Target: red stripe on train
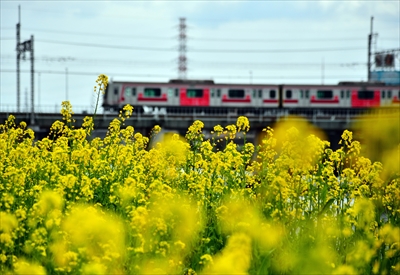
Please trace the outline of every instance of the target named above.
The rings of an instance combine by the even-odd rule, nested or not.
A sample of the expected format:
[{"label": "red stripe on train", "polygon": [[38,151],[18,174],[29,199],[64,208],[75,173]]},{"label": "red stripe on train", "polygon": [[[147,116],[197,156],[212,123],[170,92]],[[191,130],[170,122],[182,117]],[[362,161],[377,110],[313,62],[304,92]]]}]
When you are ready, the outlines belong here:
[{"label": "red stripe on train", "polygon": [[264,99],[263,102],[266,103],[278,103],[278,100],[266,99]]},{"label": "red stripe on train", "polygon": [[250,103],[251,101],[251,99],[222,99],[222,102],[229,103]]},{"label": "red stripe on train", "polygon": [[166,102],[167,100],[167,96],[168,95],[164,94],[163,93],[161,97],[144,97],[142,93],[139,93],[138,98],[137,100],[139,101],[143,101],[160,102]]},{"label": "red stripe on train", "polygon": [[287,103],[298,103],[298,100],[296,99],[286,99],[282,102]]},{"label": "red stripe on train", "polygon": [[251,99],[249,95],[246,95],[244,99],[232,99],[228,98],[228,96],[227,95],[223,95],[222,100],[222,102],[229,103],[250,103],[251,101]]},{"label": "red stripe on train", "polygon": [[311,102],[312,103],[316,103],[331,104],[335,104],[339,103],[339,99],[338,96],[335,96],[333,100],[324,100],[316,99],[314,95],[313,97],[312,95],[310,103]]}]

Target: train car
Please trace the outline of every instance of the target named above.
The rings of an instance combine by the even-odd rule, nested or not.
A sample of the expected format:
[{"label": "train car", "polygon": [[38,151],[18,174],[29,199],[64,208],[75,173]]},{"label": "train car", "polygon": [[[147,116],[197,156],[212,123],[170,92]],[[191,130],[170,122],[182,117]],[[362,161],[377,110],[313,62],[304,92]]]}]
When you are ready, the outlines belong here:
[{"label": "train car", "polygon": [[260,84],[229,84],[215,83],[211,80],[177,80],[166,82],[110,82],[104,95],[103,106],[104,110],[120,110],[126,103],[134,106],[136,110],[142,111],[146,107],[155,107],[164,108],[169,112],[190,112],[227,113],[233,111],[240,115],[249,113],[260,114],[264,110],[274,108],[365,108],[390,106],[400,103],[400,86],[386,86],[382,83],[350,82],[341,82],[337,85],[306,85],[284,84],[280,85]]},{"label": "train car", "polygon": [[279,107],[279,103],[277,92],[275,92],[272,99],[270,91],[278,91],[279,85],[269,85],[247,84],[214,84],[212,88],[210,108],[217,109],[223,112],[233,111],[239,114],[245,114],[249,113],[254,114],[259,114],[265,107],[274,108]]},{"label": "train car", "polygon": [[278,95],[279,85],[265,85],[225,84],[216,84],[211,80],[172,80],[167,83],[143,82],[112,82],[107,86],[103,101],[103,108],[106,110],[120,110],[124,105],[129,104],[135,107],[154,107],[165,108],[170,112],[183,112],[194,111],[228,113],[232,108],[236,109],[241,113],[249,112],[262,109],[264,107],[279,107],[279,102]]},{"label": "train car", "polygon": [[345,87],[350,91],[351,103],[350,107],[355,108],[382,107],[388,107],[393,106],[399,103],[400,93],[400,86],[385,85],[382,83],[375,83],[353,82],[340,82],[338,86]]},{"label": "train car", "polygon": [[135,107],[147,106],[152,107],[157,107],[174,108],[195,106],[200,107],[206,107],[210,105],[210,87],[213,83],[209,81],[201,81],[181,82],[173,80],[167,83],[147,82],[112,82],[107,86],[103,101],[103,108],[106,110],[120,110],[124,105],[129,104]]}]

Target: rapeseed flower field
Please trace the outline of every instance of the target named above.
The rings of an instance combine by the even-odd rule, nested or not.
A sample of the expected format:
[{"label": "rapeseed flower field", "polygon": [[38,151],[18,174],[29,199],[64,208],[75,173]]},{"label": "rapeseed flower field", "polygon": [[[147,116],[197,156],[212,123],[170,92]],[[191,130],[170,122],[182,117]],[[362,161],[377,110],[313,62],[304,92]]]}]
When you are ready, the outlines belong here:
[{"label": "rapeseed flower field", "polygon": [[[214,127],[212,139],[204,139],[202,121],[195,121],[184,137],[174,134],[155,139],[161,128],[156,125],[149,137],[136,132],[132,126],[123,126],[134,110],[128,104],[111,123],[106,138],[90,138],[95,127],[93,117],[87,117],[81,126],[75,125],[72,108],[69,102],[62,102],[63,121],[55,121],[47,138],[35,141],[35,133],[23,122],[16,124],[12,114],[0,127],[0,274],[400,274],[400,203],[399,124],[393,119],[375,117],[380,131],[366,131],[365,150],[349,130],[343,132],[340,149],[336,150],[305,122],[286,122],[274,128],[266,128],[262,139],[257,146],[245,140],[250,127],[247,117],[239,117],[236,124]],[[94,91],[102,92],[107,84],[107,77],[101,74]],[[368,119],[360,128],[371,129]]]}]

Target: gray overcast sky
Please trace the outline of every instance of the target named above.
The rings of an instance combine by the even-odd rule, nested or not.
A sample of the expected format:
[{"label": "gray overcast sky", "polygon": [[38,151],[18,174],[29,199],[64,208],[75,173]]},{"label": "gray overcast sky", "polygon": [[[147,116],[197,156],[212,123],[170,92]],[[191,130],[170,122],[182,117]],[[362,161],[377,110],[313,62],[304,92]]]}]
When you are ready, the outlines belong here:
[{"label": "gray overcast sky", "polygon": [[[358,81],[367,79],[367,48],[370,29],[370,17],[374,16],[373,31],[378,34],[371,50],[377,51],[400,48],[400,5],[398,0],[360,1],[194,1],[1,1],[1,65],[0,108],[16,108],[16,25],[18,21],[18,5],[21,5],[21,43],[34,35],[35,65],[35,104],[53,106],[51,111],[68,97],[74,106],[93,106],[94,98],[93,87],[98,74],[104,73],[114,80],[141,81],[167,81],[178,76],[177,72],[179,17],[186,17],[187,37],[188,79],[211,79],[220,83],[281,83],[335,84],[343,80]],[[27,52],[27,61],[21,62],[21,108],[25,107],[30,94],[30,58]],[[399,56],[395,62],[400,63]]]}]

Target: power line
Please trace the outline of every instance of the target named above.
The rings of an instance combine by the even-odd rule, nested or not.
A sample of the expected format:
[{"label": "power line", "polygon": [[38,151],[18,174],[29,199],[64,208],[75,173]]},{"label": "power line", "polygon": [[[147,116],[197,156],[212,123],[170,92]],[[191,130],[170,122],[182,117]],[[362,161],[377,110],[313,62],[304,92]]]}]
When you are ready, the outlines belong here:
[{"label": "power line", "polygon": [[[120,76],[129,77],[145,77],[150,78],[152,77],[167,78],[167,79],[174,78],[170,75],[162,74],[129,74],[125,73],[101,72],[88,72],[68,71],[68,75],[74,75],[81,76],[85,75],[96,76],[100,74],[112,75],[114,77],[122,77]],[[287,76],[289,75],[281,76],[254,76],[253,74],[253,79],[320,79],[320,76]],[[242,79],[249,79],[248,75],[215,75],[211,78]],[[36,70],[36,72],[43,74],[56,74],[65,75],[65,70],[60,71],[42,70]],[[349,78],[349,75],[332,75],[330,76],[325,76],[326,79]],[[0,69],[0,73],[15,73],[15,70],[11,69]],[[209,79],[211,75],[195,75],[194,78]],[[21,73],[29,73],[29,70],[21,70]],[[355,75],[351,77],[356,77]]]},{"label": "power line", "polygon": [[[366,37],[353,37],[331,38],[311,38],[295,39],[291,38],[283,39],[272,38],[268,39],[256,38],[213,38],[190,36],[188,40],[200,41],[217,42],[240,42],[245,43],[252,42],[272,43],[279,42],[320,42],[343,41],[364,41]],[[46,29],[38,29],[24,28],[24,30],[29,31],[63,34],[74,35],[89,36],[108,37],[112,37],[128,39],[136,39],[159,40],[174,40],[177,38],[174,36],[167,37],[155,36],[131,35],[127,36],[127,35],[110,34],[87,32],[79,32],[65,31]],[[381,38],[378,40],[389,41],[399,41],[395,38]],[[14,27],[8,27],[6,28],[0,28],[3,30],[14,30]],[[1,38],[1,40],[6,40],[11,38]]]},{"label": "power line", "polygon": [[72,45],[76,46],[95,47],[102,48],[123,49],[132,50],[153,51],[176,51],[176,49],[172,48],[162,48],[142,47],[127,46],[113,45],[100,44],[88,43],[76,43],[67,41],[63,41],[47,40],[37,39],[36,41],[40,42],[57,44]]},{"label": "power line", "polygon": [[[86,75],[97,76],[101,74],[112,75],[124,76],[139,77],[165,77],[169,78],[172,76],[168,75],[147,74],[134,74],[120,73],[116,74],[112,73],[96,72],[68,71],[69,76],[70,75],[75,75],[79,76]],[[35,70],[35,72],[43,74],[58,74],[65,75],[65,70],[61,71],[43,70]],[[2,73],[15,73],[15,69],[0,69],[1,74]],[[21,73],[25,73],[30,72],[29,70],[20,70]]]},{"label": "power line", "polygon": [[[91,36],[106,37],[126,38],[129,39],[141,39],[162,40],[167,40],[167,39],[171,40],[175,40],[175,37],[171,36],[172,37],[151,36],[136,35],[132,36],[124,35],[98,33],[88,32],[82,32],[62,31],[58,30],[42,29],[38,29],[24,28],[25,31],[29,31],[49,33],[65,34],[70,35]],[[0,28],[3,29],[8,29],[13,30],[16,28]]]},{"label": "power line", "polygon": [[[269,38],[271,39],[249,38],[213,38],[195,37],[189,36],[188,40],[204,41],[215,42],[245,42],[243,43],[252,42],[266,42],[270,43],[277,42],[315,42],[344,41],[350,41],[348,40],[357,41],[355,40],[362,41],[366,39],[361,37],[357,38],[353,37],[333,38],[319,38],[289,39],[277,39]],[[29,31],[52,33],[74,35],[91,36],[106,37],[113,37],[129,39],[140,39],[163,40],[176,40],[176,37],[172,36],[169,37],[151,36],[135,35],[131,36],[123,35],[109,34],[105,35],[101,33],[85,32],[76,32],[55,30],[45,29],[38,29],[24,28],[24,30]],[[6,29],[14,30],[14,28],[1,28]]]},{"label": "power line", "polygon": [[[274,43],[275,42],[320,42],[343,41],[365,41],[365,37],[340,37],[332,38],[311,38],[295,39],[291,38],[283,39],[271,38],[267,39],[257,38],[212,38],[191,36],[187,38],[189,40],[215,42],[241,42],[245,43],[252,42]],[[129,35],[108,34],[88,32],[79,32],[65,31],[46,29],[38,29],[24,28],[24,30],[29,31],[49,33],[65,34],[72,35],[89,36],[108,37],[112,37],[128,39],[137,39],[160,40],[174,40],[177,38],[174,36],[165,37],[157,36]],[[399,41],[395,38],[380,38],[380,40],[389,41]],[[0,28],[3,30],[13,30],[16,28]]]},{"label": "power line", "polygon": [[[107,64],[131,66],[133,65],[142,66],[171,66],[171,61],[161,61],[129,60],[107,59],[83,59],[71,57],[51,57],[44,56],[35,58],[36,61],[41,61],[46,63],[53,62],[64,63],[68,62],[86,64]],[[322,63],[280,63],[258,62],[215,62],[215,59],[213,62],[201,61],[192,60],[190,63],[194,66],[215,67],[253,67],[251,68],[258,67],[315,67],[320,68]],[[364,62],[349,62],[345,63],[324,63],[325,66],[334,67],[345,67],[364,66],[367,64]],[[3,60],[15,60],[15,57],[11,55],[2,55],[1,58]]]},{"label": "power line", "polygon": [[[338,51],[343,51],[364,50],[364,47],[350,47],[346,48],[318,48],[296,49],[273,49],[269,50],[249,49],[238,49],[240,50],[230,49],[188,49],[188,52],[203,52],[212,53],[210,52],[219,53],[287,53],[294,52],[292,53],[305,52],[315,52]],[[37,42],[41,42],[48,43],[69,45],[91,47],[105,48],[118,49],[135,50],[148,51],[176,51],[176,48],[163,48],[141,47],[128,46],[112,45],[101,44],[85,43],[77,43],[66,41],[46,40],[40,39],[36,39]]]}]

